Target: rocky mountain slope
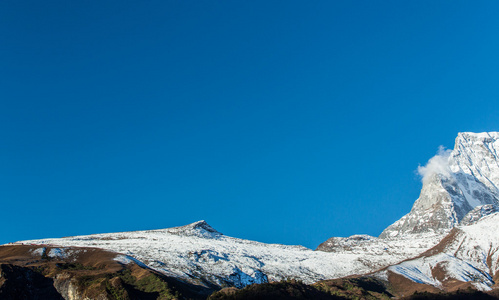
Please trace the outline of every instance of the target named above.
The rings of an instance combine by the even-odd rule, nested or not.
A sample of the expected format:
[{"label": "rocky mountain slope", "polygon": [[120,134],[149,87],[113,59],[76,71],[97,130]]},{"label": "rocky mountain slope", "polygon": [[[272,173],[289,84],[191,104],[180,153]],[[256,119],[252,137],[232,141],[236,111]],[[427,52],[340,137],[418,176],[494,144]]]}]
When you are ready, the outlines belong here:
[{"label": "rocky mountain slope", "polygon": [[[453,150],[442,151],[419,170],[424,179],[420,196],[409,213],[383,231],[380,237],[357,235],[346,238],[333,237],[321,244],[316,251],[299,246],[268,244],[228,237],[217,231],[203,221],[179,227],[156,230],[88,235],[82,236],[17,242],[16,245],[44,245],[65,253],[74,247],[97,248],[115,253],[113,260],[123,266],[136,265],[167,278],[174,278],[189,285],[211,290],[227,287],[242,288],[254,283],[263,283],[289,279],[297,279],[308,284],[328,279],[364,275],[393,288],[393,295],[401,296],[405,293],[417,291],[452,291],[462,287],[470,287],[484,291],[494,289],[498,274],[499,239],[495,235],[499,230],[499,156],[499,133],[459,133]],[[30,255],[38,255],[35,249]]]},{"label": "rocky mountain slope", "polygon": [[97,248],[56,247],[42,246],[7,245],[0,247],[0,299],[8,300],[45,299],[69,300],[92,299],[204,299],[213,291],[203,287],[186,284],[174,278],[165,276],[131,259],[127,260],[120,254],[102,250]]}]

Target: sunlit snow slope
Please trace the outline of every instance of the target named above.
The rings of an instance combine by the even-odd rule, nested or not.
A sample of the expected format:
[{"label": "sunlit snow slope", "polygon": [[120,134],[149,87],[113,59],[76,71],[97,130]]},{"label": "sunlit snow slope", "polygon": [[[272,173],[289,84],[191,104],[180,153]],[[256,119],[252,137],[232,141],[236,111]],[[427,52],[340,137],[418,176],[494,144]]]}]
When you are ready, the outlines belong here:
[{"label": "sunlit snow slope", "polygon": [[313,251],[301,246],[291,246],[276,244],[268,244],[228,237],[214,230],[204,220],[186,226],[159,230],[101,234],[53,239],[48,239],[18,242],[24,244],[46,244],[60,246],[96,247],[122,253],[124,260],[128,257],[133,258],[165,274],[179,278],[188,282],[210,286],[235,286],[240,287],[250,284],[290,278],[297,278],[309,283],[324,279],[343,277],[348,275],[368,273],[415,256],[438,243],[440,237],[433,235],[417,235],[407,239],[382,239],[366,236],[362,241],[350,240],[348,248],[338,248],[336,252]]},{"label": "sunlit snow slope", "polygon": [[493,287],[498,276],[499,266],[499,213],[494,213],[481,219],[472,225],[464,226],[459,226],[453,229],[449,235],[440,242],[437,246],[418,257],[389,267],[380,273],[392,272],[399,274],[418,283],[428,284],[444,290],[453,290],[461,287],[466,283],[480,290],[489,290]]}]

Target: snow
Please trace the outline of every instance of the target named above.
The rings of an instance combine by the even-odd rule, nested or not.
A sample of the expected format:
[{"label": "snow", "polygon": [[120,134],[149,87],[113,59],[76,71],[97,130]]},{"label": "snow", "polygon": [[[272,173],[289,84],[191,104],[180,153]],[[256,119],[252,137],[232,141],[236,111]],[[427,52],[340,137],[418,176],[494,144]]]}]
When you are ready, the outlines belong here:
[{"label": "snow", "polygon": [[130,256],[126,255],[118,255],[113,259],[116,261],[122,264],[126,265],[132,263],[132,262],[135,263],[140,266],[143,267],[147,268],[147,266],[138,260]]},{"label": "snow", "polygon": [[47,254],[48,257],[53,258],[64,259],[68,257],[69,256],[66,249],[62,248],[51,248]]},{"label": "snow", "polygon": [[465,261],[447,253],[440,253],[433,256],[420,258],[408,261],[402,263],[388,268],[388,270],[406,277],[417,283],[427,284],[441,289],[443,286],[442,280],[440,280],[433,275],[433,270],[439,266],[446,274],[443,280],[456,279],[463,282],[472,282],[477,289],[482,290],[490,290],[494,283],[490,275],[481,271]]},{"label": "snow", "polygon": [[[477,133],[458,133],[454,149],[450,152],[441,153],[431,160],[424,171],[432,171],[431,177],[423,181],[423,188],[410,213],[386,229],[382,236],[388,237],[403,236],[415,231],[450,232],[450,229],[455,228],[453,233],[437,247],[442,249],[433,254],[429,254],[391,266],[388,270],[406,277],[416,282],[432,285],[441,289],[452,279],[469,283],[481,290],[489,290],[493,284],[492,276],[499,271],[499,212],[499,155],[499,132]],[[433,274],[445,274],[444,278],[435,278]]]},{"label": "snow", "polygon": [[203,220],[186,226],[167,229],[129,232],[100,234],[53,239],[34,240],[18,242],[24,244],[48,244],[60,247],[95,247],[122,253],[115,258],[121,263],[126,264],[132,261],[143,264],[167,275],[176,277],[189,282],[203,284],[203,281],[220,286],[234,286],[241,287],[248,284],[295,278],[310,283],[325,279],[337,278],[355,274],[365,274],[415,256],[438,243],[442,236],[427,234],[395,239],[380,239],[364,235],[343,239],[348,247],[341,245],[333,252],[313,251],[305,247],[262,243],[225,236],[212,228]]},{"label": "snow", "polygon": [[[479,290],[490,290],[494,283],[492,275],[499,271],[499,237],[496,232],[499,232],[499,213],[496,212],[483,218],[472,225],[456,227],[456,232],[449,241],[442,242],[441,251],[433,255],[427,255],[413,259],[388,267],[387,270],[404,276],[416,282],[420,283],[429,284],[438,288],[442,288],[446,280],[455,279],[462,282],[469,282]],[[446,276],[440,279],[433,276],[435,268],[440,268]]]},{"label": "snow", "polygon": [[42,256],[43,254],[46,250],[46,248],[44,247],[40,247],[42,248],[38,248],[31,251],[31,253],[37,256]]},{"label": "snow", "polygon": [[423,176],[423,185],[420,196],[415,202],[411,212],[390,226],[382,233],[381,237],[392,237],[417,232],[430,231],[446,233],[459,224],[471,210],[479,206],[486,205],[499,206],[499,158],[497,154],[499,150],[499,133],[495,132],[483,133],[459,133],[452,151],[440,149],[438,154],[429,160],[427,165],[418,169]]},{"label": "snow", "polygon": [[417,283],[428,284],[439,287],[440,283],[434,279],[431,273],[431,265],[427,264],[424,260],[422,263],[419,259],[414,261],[409,261],[401,263],[401,264],[389,267],[388,270],[397,273],[406,277]]}]

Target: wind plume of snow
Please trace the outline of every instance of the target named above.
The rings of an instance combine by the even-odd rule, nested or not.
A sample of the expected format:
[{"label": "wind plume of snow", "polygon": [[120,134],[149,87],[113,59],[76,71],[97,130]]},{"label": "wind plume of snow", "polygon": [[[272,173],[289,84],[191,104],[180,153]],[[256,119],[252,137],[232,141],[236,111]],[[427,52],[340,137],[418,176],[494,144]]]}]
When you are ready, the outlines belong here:
[{"label": "wind plume of snow", "polygon": [[437,174],[441,174],[446,176],[450,176],[449,159],[452,150],[447,149],[443,146],[439,146],[438,154],[431,158],[425,166],[418,166],[417,172],[422,176],[423,183],[427,182],[433,175]]}]

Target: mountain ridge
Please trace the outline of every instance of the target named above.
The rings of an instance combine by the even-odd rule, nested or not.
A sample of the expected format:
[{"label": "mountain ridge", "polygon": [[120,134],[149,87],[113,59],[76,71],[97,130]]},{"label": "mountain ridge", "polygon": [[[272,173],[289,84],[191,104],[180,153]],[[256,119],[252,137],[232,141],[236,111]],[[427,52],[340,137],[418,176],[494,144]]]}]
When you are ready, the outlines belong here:
[{"label": "mountain ridge", "polygon": [[415,202],[410,212],[384,230],[379,237],[364,235],[355,235],[345,238],[333,237],[320,244],[315,251],[301,246],[262,243],[230,237],[220,233],[203,220],[182,226],[164,229],[88,235],[62,238],[21,241],[14,245],[48,245],[62,249],[70,247],[93,247],[117,253],[116,260],[123,264],[134,263],[151,269],[163,275],[206,288],[243,287],[256,283],[264,283],[290,279],[297,279],[309,284],[323,280],[363,275],[395,285],[414,283],[414,290],[423,289],[452,291],[459,287],[468,286],[480,290],[489,290],[495,288],[499,269],[499,240],[488,231],[479,242],[481,230],[499,232],[499,172],[499,132],[481,133],[463,132],[458,134],[453,150],[443,149],[424,166],[419,168],[423,184],[419,198]]}]

